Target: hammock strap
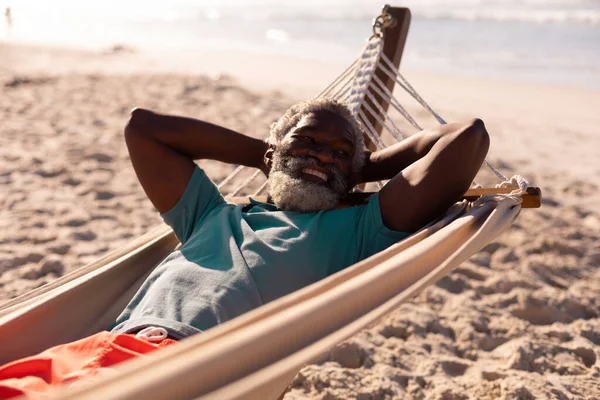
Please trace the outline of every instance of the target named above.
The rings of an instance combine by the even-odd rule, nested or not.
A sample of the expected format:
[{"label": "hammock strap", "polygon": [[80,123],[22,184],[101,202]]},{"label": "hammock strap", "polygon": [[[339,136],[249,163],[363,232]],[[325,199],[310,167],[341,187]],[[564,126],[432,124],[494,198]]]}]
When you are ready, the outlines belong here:
[{"label": "hammock strap", "polygon": [[351,89],[351,80],[348,80],[345,85],[338,90],[332,97],[341,101],[345,101],[346,100]]},{"label": "hammock strap", "polygon": [[[377,112],[375,112],[368,102],[364,102],[363,106],[368,113],[373,116],[380,125],[384,128],[391,132],[390,128],[387,125]],[[379,140],[379,141],[383,146],[383,148],[386,148],[385,143],[381,140],[381,136],[380,135],[376,135],[376,136]]]},{"label": "hammock strap", "polygon": [[229,175],[219,183],[217,187],[219,190],[227,184],[239,174],[245,167],[246,166],[240,165]]},{"label": "hammock strap", "polygon": [[386,147],[379,136],[377,132],[367,117],[362,110],[359,110],[358,114],[360,122],[361,122],[369,138],[375,146],[379,149],[383,149]]},{"label": "hammock strap", "polygon": [[227,197],[236,195],[248,185],[257,178],[262,171],[258,169],[251,175],[251,176],[244,181],[233,191],[226,196]]},{"label": "hammock strap", "polygon": [[382,71],[407,91],[411,96],[434,116],[442,126],[447,122],[433,110],[429,105],[418,93],[412,86],[403,76],[384,53],[381,58],[388,68],[386,68],[382,65],[379,67],[382,67]]},{"label": "hammock strap", "polygon": [[419,125],[405,109],[390,91],[377,76],[373,83],[371,81],[370,87],[375,91],[381,96],[385,98],[390,100],[390,103],[395,110],[397,111],[418,130],[423,130]]},{"label": "hammock strap", "polygon": [[343,72],[316,97],[317,98],[325,97],[341,82],[346,79],[348,81],[345,85],[350,82],[347,78],[354,72],[358,59],[353,61],[351,65]]},{"label": "hammock strap", "polygon": [[[375,98],[373,94],[369,91],[367,94],[367,98],[371,100],[371,104],[375,105],[379,113],[373,115],[378,121],[398,142],[404,140],[405,138],[404,134],[401,131],[396,125],[394,121],[390,118],[388,114],[379,103]],[[392,129],[385,123],[385,121],[389,122],[392,126]],[[383,121],[381,116],[383,116]]]},{"label": "hammock strap", "polygon": [[[446,124],[446,121],[433,110],[428,104],[418,93],[414,88],[395,67],[386,55],[382,54],[381,60],[389,67],[387,68],[380,64],[382,71],[407,91],[411,96],[434,116],[441,125]],[[503,174],[486,159],[484,162],[489,169],[499,178],[504,182],[510,180]]]},{"label": "hammock strap", "polygon": [[257,196],[261,194],[262,194],[263,190],[264,191],[268,184],[268,180],[266,180],[253,194],[253,196]]},{"label": "hammock strap", "polygon": [[509,179],[496,168],[486,159],[484,161],[487,167],[498,177],[504,182],[505,181],[510,181],[510,179]]}]

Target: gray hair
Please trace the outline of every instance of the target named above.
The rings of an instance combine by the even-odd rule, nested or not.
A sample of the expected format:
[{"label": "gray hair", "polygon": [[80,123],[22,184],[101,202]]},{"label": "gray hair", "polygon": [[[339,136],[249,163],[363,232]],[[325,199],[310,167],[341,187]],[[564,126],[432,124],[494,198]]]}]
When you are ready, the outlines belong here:
[{"label": "gray hair", "polygon": [[338,115],[349,123],[355,146],[354,155],[352,162],[352,173],[354,178],[362,168],[365,162],[364,155],[365,145],[363,135],[363,130],[358,121],[345,104],[337,100],[328,98],[320,98],[301,102],[290,107],[279,120],[270,125],[270,135],[268,142],[275,145],[294,127],[296,126],[302,117],[312,112],[325,111]]}]

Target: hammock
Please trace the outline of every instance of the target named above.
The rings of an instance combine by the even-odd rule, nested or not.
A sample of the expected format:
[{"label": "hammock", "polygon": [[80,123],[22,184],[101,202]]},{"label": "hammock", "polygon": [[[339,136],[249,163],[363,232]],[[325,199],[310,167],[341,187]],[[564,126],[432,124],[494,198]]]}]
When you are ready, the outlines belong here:
[{"label": "hammock", "polygon": [[[119,367],[121,373],[69,392],[69,399],[187,399],[277,399],[303,365],[319,361],[329,349],[382,317],[439,279],[495,238],[516,219],[522,206],[539,206],[540,193],[538,188],[527,188],[527,182],[518,176],[508,179],[486,162],[504,183],[504,187],[492,189],[470,189],[463,201],[453,206],[446,214],[403,241],[334,275],[200,334],[183,340],[179,345],[124,364]],[[58,344],[76,340],[107,328],[126,305],[153,268],[178,246],[178,241],[168,226],[161,225],[117,251],[29,293],[0,305],[0,364],[31,355]],[[380,134],[383,129],[399,140],[404,134],[386,112],[389,104],[417,129],[421,128],[392,95],[393,83],[398,84],[427,109],[441,123],[445,123],[420,97],[397,70],[410,19],[409,9],[386,7],[374,26],[374,32],[360,58],[354,63],[320,95],[344,99],[362,122],[371,150],[385,146]],[[260,175],[254,173],[229,194],[234,197]],[[244,171],[238,168],[220,184],[221,188],[230,183]],[[258,196],[264,188],[264,184],[253,192]],[[229,197],[233,202],[246,199]]]}]

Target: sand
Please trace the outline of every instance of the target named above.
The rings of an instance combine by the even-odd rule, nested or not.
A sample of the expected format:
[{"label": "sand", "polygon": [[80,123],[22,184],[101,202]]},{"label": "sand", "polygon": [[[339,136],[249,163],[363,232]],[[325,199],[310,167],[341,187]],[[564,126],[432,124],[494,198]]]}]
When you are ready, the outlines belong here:
[{"label": "sand", "polygon": [[[328,362],[306,366],[295,379],[285,399],[599,399],[600,395],[600,173],[599,93],[582,89],[410,72],[405,74],[440,113],[450,121],[481,116],[493,137],[489,158],[507,175],[519,173],[544,190],[543,208],[523,211],[515,226],[438,283],[373,326],[331,350]],[[299,60],[257,61],[256,57],[211,55],[208,65],[196,59],[161,60],[127,50],[85,51],[0,44],[0,302],[23,294],[106,254],[160,223],[160,219],[140,187],[131,166],[122,133],[130,109],[134,106],[202,118],[257,137],[265,137],[269,126],[291,103],[317,93],[341,66],[310,64]],[[201,164],[215,181],[224,178],[233,167],[204,160]],[[417,118],[424,113],[411,106]]]}]

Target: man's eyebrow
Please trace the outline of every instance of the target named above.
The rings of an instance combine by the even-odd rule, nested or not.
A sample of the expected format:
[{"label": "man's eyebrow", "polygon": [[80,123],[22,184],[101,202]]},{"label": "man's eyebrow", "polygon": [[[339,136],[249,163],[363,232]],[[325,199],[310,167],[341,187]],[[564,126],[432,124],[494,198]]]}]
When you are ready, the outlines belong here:
[{"label": "man's eyebrow", "polygon": [[315,130],[315,126],[307,125],[303,125],[299,127],[296,127],[294,130],[294,132],[300,132],[307,131],[311,132]]},{"label": "man's eyebrow", "polygon": [[[313,133],[318,132],[317,126],[308,124],[307,125],[303,125],[295,129],[294,132],[308,132]],[[341,137],[338,139],[344,142],[344,143],[352,148],[354,148],[354,142],[350,139],[347,137]],[[349,134],[349,132],[345,130],[344,131]]]}]

